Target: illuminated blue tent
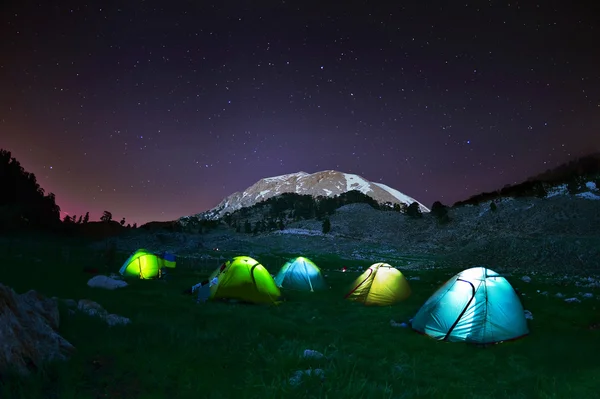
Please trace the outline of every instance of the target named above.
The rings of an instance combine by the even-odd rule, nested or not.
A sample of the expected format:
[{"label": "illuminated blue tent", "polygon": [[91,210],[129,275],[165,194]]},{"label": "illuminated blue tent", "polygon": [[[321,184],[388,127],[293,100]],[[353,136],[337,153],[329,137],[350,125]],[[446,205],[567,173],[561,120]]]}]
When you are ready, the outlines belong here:
[{"label": "illuminated blue tent", "polygon": [[428,335],[437,340],[486,344],[515,339],[527,335],[529,331],[521,302],[515,291],[508,281],[497,273],[484,267],[475,267],[464,271],[456,275],[449,280],[430,297],[417,313],[412,322],[412,328],[418,332]]},{"label": "illuminated blue tent", "polygon": [[298,257],[285,263],[275,278],[275,282],[277,286],[284,289],[288,289],[314,292],[314,291],[327,289],[327,285],[322,275],[320,270],[310,259],[303,257]]}]

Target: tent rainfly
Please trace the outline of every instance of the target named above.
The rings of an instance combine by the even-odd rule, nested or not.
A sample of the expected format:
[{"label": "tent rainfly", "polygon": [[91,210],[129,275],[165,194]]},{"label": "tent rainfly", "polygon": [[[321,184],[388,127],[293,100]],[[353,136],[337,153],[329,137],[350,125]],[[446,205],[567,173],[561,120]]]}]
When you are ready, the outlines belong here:
[{"label": "tent rainfly", "polygon": [[276,285],[281,288],[286,289],[315,292],[314,291],[327,289],[327,285],[323,276],[320,270],[310,259],[303,257],[298,257],[288,261],[284,264],[275,278]]},{"label": "tent rainfly", "polygon": [[210,294],[209,299],[233,299],[253,303],[278,303],[281,293],[267,269],[254,259],[246,256],[238,256],[226,262],[220,267],[215,270],[209,278],[210,286]]},{"label": "tent rainfly", "polygon": [[363,303],[366,305],[371,305],[384,306],[393,304],[404,300],[410,296],[411,290],[407,280],[399,270],[386,263],[376,263],[371,266],[355,280],[350,291],[344,298]]},{"label": "tent rainfly", "polygon": [[518,296],[508,281],[497,273],[484,267],[475,267],[463,271],[451,278],[428,299],[415,316],[412,323],[412,328],[437,340],[443,340],[453,342],[465,342],[481,344],[489,344],[519,338],[529,333],[523,307]]}]

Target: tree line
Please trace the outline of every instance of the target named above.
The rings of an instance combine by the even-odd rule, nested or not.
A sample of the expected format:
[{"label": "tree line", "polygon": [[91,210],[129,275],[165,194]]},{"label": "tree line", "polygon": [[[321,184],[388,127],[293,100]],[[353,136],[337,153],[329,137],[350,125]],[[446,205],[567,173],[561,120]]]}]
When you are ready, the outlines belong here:
[{"label": "tree line", "polygon": [[[12,232],[22,230],[37,230],[59,232],[73,231],[74,226],[87,224],[90,220],[89,211],[82,215],[67,215],[61,220],[60,216],[61,210],[57,204],[54,193],[48,193],[40,186],[34,173],[27,172],[9,150],[0,149],[0,232]],[[111,222],[113,218],[112,213],[105,211],[100,218],[100,222]],[[128,225],[123,217],[118,224],[124,227],[137,228],[136,224]]]}]

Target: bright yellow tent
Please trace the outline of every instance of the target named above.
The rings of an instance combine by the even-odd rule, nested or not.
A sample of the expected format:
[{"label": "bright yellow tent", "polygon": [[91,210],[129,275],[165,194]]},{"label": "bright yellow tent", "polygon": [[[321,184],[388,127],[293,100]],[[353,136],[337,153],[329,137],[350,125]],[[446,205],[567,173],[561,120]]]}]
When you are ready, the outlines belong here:
[{"label": "bright yellow tent", "polygon": [[410,296],[411,290],[407,280],[399,270],[385,263],[376,263],[371,266],[355,280],[350,291],[344,298],[363,303],[366,305],[384,306],[393,304],[404,300]]},{"label": "bright yellow tent", "polygon": [[[209,279],[211,285],[209,299],[236,299],[242,301],[254,303],[277,303],[281,294],[272,277],[264,266],[254,259],[246,256],[238,256],[228,261],[212,273]],[[217,284],[212,283],[214,278],[217,278]]]}]

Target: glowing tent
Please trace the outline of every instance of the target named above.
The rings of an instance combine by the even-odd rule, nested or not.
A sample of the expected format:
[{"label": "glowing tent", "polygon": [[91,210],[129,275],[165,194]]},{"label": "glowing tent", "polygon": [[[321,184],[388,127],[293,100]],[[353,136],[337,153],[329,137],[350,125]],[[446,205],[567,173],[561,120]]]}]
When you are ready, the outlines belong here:
[{"label": "glowing tent", "polygon": [[245,256],[238,256],[226,262],[219,268],[213,272],[209,279],[211,284],[209,299],[234,299],[247,302],[256,303],[277,303],[281,294],[275,282],[265,267],[252,258]]},{"label": "glowing tent", "polygon": [[366,305],[375,305],[384,306],[393,304],[402,301],[410,296],[411,290],[407,280],[399,270],[385,263],[376,263],[371,266],[355,280],[350,291],[344,298],[364,303]]},{"label": "glowing tent", "polygon": [[475,267],[463,271],[453,277],[434,293],[422,307],[414,318],[412,324],[413,329],[439,340],[485,344],[515,339],[525,335],[529,332],[522,305],[515,291],[508,281],[495,272],[483,267]]},{"label": "glowing tent", "polygon": [[304,257],[297,257],[286,262],[280,270],[274,280],[277,286],[281,288],[288,289],[314,292],[315,291],[328,289],[324,278],[321,273],[320,269],[309,259]]},{"label": "glowing tent", "polygon": [[[151,279],[160,277],[160,269],[165,266],[165,260],[160,256],[144,249],[139,249],[130,256],[125,262],[118,272],[125,277],[138,277],[141,279]],[[175,267],[175,257],[169,253],[170,267]]]}]

